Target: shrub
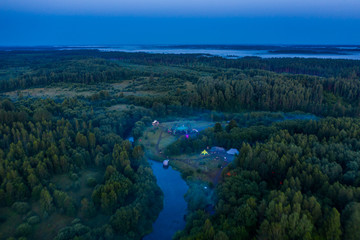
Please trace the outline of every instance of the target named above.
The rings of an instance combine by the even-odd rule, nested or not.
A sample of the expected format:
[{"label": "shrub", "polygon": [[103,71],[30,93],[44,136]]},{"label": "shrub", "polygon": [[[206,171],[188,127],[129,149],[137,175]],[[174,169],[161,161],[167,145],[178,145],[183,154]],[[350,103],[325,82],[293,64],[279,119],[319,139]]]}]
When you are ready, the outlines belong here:
[{"label": "shrub", "polygon": [[31,216],[33,217],[29,217],[27,220],[28,223],[32,225],[34,225],[40,222],[40,217],[38,216]]},{"label": "shrub", "polygon": [[95,178],[91,177],[90,176],[87,180],[87,185],[88,187],[92,187],[96,186],[97,183]]},{"label": "shrub", "polygon": [[28,236],[31,232],[32,230],[31,226],[27,223],[22,223],[24,224],[19,225],[16,230],[15,235],[18,237],[24,236]]},{"label": "shrub", "polygon": [[25,214],[28,210],[29,212],[30,207],[28,203],[24,202],[16,202],[12,205],[12,209],[19,214]]}]

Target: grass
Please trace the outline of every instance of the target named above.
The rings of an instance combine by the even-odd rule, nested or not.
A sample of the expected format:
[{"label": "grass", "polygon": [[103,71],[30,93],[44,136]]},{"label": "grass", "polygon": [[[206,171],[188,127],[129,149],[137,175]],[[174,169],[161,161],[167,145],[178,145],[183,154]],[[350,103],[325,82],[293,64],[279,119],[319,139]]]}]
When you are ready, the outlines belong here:
[{"label": "grass", "polygon": [[138,106],[127,104],[117,104],[107,108],[108,111],[123,111],[135,109],[144,109],[145,111],[145,108]]},{"label": "grass", "polygon": [[3,95],[12,99],[17,99],[22,95],[23,97],[32,98],[63,98],[67,97],[84,96],[86,97],[91,95],[95,93],[94,89],[93,91],[88,89],[86,90],[82,88],[74,88],[74,89],[59,87],[45,87],[43,88],[32,88],[16,91],[12,91],[4,93]]},{"label": "grass", "polygon": [[32,239],[38,239],[40,240],[45,239],[52,239],[55,237],[59,230],[69,225],[74,219],[74,217],[71,217],[67,216],[57,213],[53,213],[53,214],[49,216],[46,220],[41,222],[35,227],[33,232],[34,232]]},{"label": "grass", "polygon": [[174,136],[166,133],[163,133],[162,136],[162,138],[159,144],[159,148],[162,152],[163,151],[171,144],[177,140],[177,137]]},{"label": "grass", "polygon": [[87,170],[82,170],[78,175],[77,173],[78,179],[74,180],[71,179],[69,175],[65,174],[59,175],[54,176],[51,180],[58,188],[65,192],[69,194],[69,196],[73,198],[79,206],[82,198],[86,197],[86,198],[90,199],[93,189],[93,187],[88,187],[87,182],[88,178],[93,178],[95,179],[97,183],[101,182],[103,176],[103,172],[102,170],[94,169],[85,169]]}]

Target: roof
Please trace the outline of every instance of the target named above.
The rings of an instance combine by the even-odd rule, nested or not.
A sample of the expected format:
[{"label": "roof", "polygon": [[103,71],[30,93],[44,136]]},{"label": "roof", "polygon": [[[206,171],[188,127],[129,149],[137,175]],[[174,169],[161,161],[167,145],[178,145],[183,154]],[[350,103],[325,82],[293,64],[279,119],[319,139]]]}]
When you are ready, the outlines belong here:
[{"label": "roof", "polygon": [[129,137],[127,140],[131,141],[129,142],[134,142],[134,138],[133,137]]},{"label": "roof", "polygon": [[180,131],[184,131],[189,129],[185,126],[183,125],[181,126],[176,128],[176,130]]},{"label": "roof", "polygon": [[215,151],[220,152],[225,152],[225,149],[221,147],[215,146],[211,148],[210,151],[215,152]]},{"label": "roof", "polygon": [[226,152],[228,153],[226,154],[236,155],[234,154],[239,154],[239,151],[237,149],[232,148]]}]

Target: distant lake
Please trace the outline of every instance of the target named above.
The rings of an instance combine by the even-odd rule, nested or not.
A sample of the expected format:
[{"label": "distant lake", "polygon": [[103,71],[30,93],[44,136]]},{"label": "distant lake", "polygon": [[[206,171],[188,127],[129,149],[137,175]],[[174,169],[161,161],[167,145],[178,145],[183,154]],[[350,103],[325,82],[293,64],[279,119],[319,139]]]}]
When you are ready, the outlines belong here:
[{"label": "distant lake", "polygon": [[264,58],[293,58],[297,57],[302,58],[316,58],[339,59],[345,59],[360,60],[360,46],[345,46],[337,45],[333,46],[311,45],[275,45],[271,46],[257,45],[161,45],[121,45],[119,46],[93,46],[65,47],[61,49],[97,49],[101,51],[141,52],[163,54],[199,54],[219,56],[226,58],[259,57]]},{"label": "distant lake", "polygon": [[278,58],[312,58],[335,59],[339,59],[360,60],[360,45],[89,45],[85,46],[54,46],[32,47],[0,47],[0,51],[25,50],[33,51],[52,50],[80,50],[84,49],[97,50],[107,52],[115,51],[122,52],[129,52],[133,53],[140,52],[159,54],[198,54],[206,56],[218,56],[230,59],[235,59],[245,57]]}]

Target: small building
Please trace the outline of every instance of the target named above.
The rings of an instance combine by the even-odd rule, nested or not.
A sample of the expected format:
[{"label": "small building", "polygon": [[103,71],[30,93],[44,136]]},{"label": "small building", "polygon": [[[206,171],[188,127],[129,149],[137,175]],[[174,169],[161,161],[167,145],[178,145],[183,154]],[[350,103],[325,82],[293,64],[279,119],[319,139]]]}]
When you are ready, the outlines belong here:
[{"label": "small building", "polygon": [[201,155],[209,155],[209,153],[205,150],[204,149],[201,153]]},{"label": "small building", "polygon": [[163,161],[163,166],[164,168],[168,168],[169,166],[169,160],[167,159]]},{"label": "small building", "polygon": [[159,126],[159,122],[156,120],[155,119],[152,123],[152,126],[157,127]]},{"label": "small building", "polygon": [[215,146],[211,148],[210,151],[212,153],[225,153],[226,152],[224,148],[216,146]]},{"label": "small building", "polygon": [[226,154],[233,155],[239,154],[239,151],[236,149],[232,148],[226,152],[228,153]]}]

